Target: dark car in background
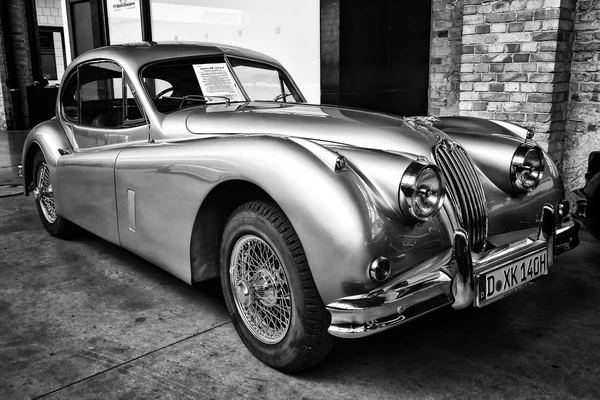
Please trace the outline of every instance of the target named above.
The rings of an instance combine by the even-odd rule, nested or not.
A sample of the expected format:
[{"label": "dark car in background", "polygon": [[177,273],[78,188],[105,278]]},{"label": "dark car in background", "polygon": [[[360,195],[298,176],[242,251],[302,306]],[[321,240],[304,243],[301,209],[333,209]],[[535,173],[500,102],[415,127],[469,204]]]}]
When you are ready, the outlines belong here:
[{"label": "dark car in background", "polygon": [[596,151],[589,154],[587,175],[585,175],[586,183],[584,187],[574,192],[576,208],[574,215],[592,234],[596,239],[600,240],[600,151]]}]

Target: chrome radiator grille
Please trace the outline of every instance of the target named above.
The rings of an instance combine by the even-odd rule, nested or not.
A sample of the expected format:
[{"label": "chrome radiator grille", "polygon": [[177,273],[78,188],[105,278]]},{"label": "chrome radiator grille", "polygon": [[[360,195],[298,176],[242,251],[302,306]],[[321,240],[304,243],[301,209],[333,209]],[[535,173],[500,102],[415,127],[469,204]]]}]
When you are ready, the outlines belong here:
[{"label": "chrome radiator grille", "polygon": [[486,243],[488,227],[486,199],[482,184],[478,176],[473,163],[466,151],[459,144],[444,140],[434,148],[434,154],[437,163],[444,173],[446,183],[447,193],[458,215],[459,221],[468,233],[472,250],[477,253],[483,251]]}]

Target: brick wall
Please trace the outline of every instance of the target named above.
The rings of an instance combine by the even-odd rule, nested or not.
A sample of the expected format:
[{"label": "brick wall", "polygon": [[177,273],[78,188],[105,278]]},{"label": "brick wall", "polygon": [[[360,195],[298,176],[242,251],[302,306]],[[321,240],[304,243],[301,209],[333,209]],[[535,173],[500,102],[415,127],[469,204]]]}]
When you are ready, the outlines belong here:
[{"label": "brick wall", "polygon": [[63,21],[61,9],[61,0],[36,0],[36,7],[38,22],[39,26],[63,26]]},{"label": "brick wall", "polygon": [[511,121],[533,129],[536,133],[536,139],[550,154],[560,167],[562,163],[570,73],[570,65],[574,7],[574,0],[514,0],[510,1],[464,0],[463,18],[460,97],[460,115],[488,118]]},{"label": "brick wall", "polygon": [[573,47],[573,59],[571,67],[571,77],[570,94],[566,132],[566,151],[564,168],[565,182],[569,190],[583,186],[589,152],[600,149],[600,137],[598,128],[600,124],[600,1],[581,1],[577,2],[574,28],[575,36]]},{"label": "brick wall", "polygon": [[[8,129],[17,129],[28,126],[27,91],[27,86],[33,85],[33,72],[31,66],[31,50],[29,46],[29,35],[27,29],[27,16],[25,6],[25,0],[0,0],[8,2],[8,12],[10,20],[14,62],[16,66],[16,79],[17,83],[15,89],[18,89],[18,104],[12,104],[13,108],[20,110],[20,116],[15,112],[13,113],[14,117],[7,119]],[[5,101],[11,101],[8,93],[3,93]]]},{"label": "brick wall", "polygon": [[[39,26],[62,27],[63,25],[62,7],[61,0],[36,0],[36,12]],[[63,36],[58,32],[53,32],[53,38],[56,70],[58,79],[50,81],[51,84],[59,83],[64,73],[65,67],[65,62],[63,50]]]},{"label": "brick wall", "polygon": [[11,117],[12,108],[11,103],[12,102],[8,101],[9,91],[7,84],[7,71],[6,60],[3,53],[4,51],[3,35],[0,29],[0,130],[8,130],[7,119]]},{"label": "brick wall", "polygon": [[433,0],[432,7],[432,31],[430,69],[429,115],[445,116],[458,114],[459,108],[460,67],[463,24],[462,23],[463,0]]}]

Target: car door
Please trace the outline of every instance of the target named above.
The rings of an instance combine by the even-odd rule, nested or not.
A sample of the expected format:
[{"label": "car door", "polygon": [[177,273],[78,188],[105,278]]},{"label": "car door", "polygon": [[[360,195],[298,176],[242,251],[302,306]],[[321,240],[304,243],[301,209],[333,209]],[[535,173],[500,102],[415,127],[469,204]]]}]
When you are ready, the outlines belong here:
[{"label": "car door", "polygon": [[59,213],[67,219],[101,237],[116,244],[120,244],[117,219],[114,171],[117,156],[124,148],[137,143],[147,143],[149,139],[149,128],[133,95],[126,77],[121,67],[115,63],[107,61],[95,61],[80,65],[66,81],[61,100],[60,118],[66,128],[73,143],[72,151],[64,151],[57,164],[57,186],[55,193]]}]

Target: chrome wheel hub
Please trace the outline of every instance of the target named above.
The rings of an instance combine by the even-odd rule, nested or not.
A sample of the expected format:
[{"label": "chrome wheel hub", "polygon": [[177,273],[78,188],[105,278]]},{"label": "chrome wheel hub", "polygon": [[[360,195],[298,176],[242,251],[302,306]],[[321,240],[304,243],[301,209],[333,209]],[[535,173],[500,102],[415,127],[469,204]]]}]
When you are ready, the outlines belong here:
[{"label": "chrome wheel hub", "polygon": [[246,235],[238,240],[233,249],[230,262],[229,279],[233,291],[237,310],[246,326],[255,337],[263,343],[274,344],[280,342],[288,331],[291,320],[291,300],[289,283],[281,262],[274,250],[262,239],[254,235]]},{"label": "chrome wheel hub", "polygon": [[42,162],[38,170],[36,185],[33,191],[35,200],[39,202],[40,207],[45,218],[50,223],[54,223],[56,220],[55,206],[53,194],[52,183],[48,167],[46,163]]},{"label": "chrome wheel hub", "polygon": [[250,292],[250,288],[247,282],[241,281],[239,281],[236,285],[235,291],[236,299],[239,303],[245,306],[250,306],[252,297]]}]

